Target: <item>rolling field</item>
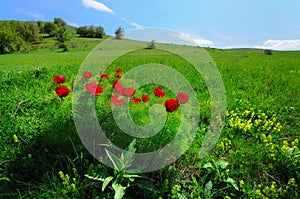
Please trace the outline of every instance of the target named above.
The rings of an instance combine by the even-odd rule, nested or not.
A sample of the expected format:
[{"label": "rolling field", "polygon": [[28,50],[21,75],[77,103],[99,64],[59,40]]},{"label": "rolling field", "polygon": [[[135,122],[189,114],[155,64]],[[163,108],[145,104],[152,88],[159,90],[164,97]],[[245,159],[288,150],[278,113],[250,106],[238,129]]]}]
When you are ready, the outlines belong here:
[{"label": "rolling field", "polygon": [[[59,98],[55,92],[56,85],[53,81],[54,75],[62,75],[66,77],[65,85],[72,90],[80,67],[88,54],[103,40],[75,38],[69,42],[69,51],[63,52],[54,48],[51,40],[37,46],[38,49],[23,53],[13,53],[0,56],[0,101],[0,198],[114,198],[116,190],[123,194],[125,198],[300,198],[300,156],[298,139],[300,135],[300,51],[273,51],[273,55],[265,55],[263,50],[226,50],[205,48],[219,70],[225,87],[227,108],[224,126],[218,141],[209,154],[202,159],[199,155],[202,142],[209,129],[212,102],[204,80],[187,61],[176,55],[158,48],[149,50],[143,49],[133,51],[118,58],[104,71],[110,78],[100,80],[99,84],[105,91],[95,98],[98,119],[106,134],[115,144],[124,149],[134,140],[131,136],[124,134],[114,121],[110,100],[113,84],[116,79],[116,70],[121,67],[123,76],[128,71],[139,65],[150,63],[157,63],[171,66],[188,80],[196,95],[199,105],[199,126],[194,133],[196,137],[186,152],[175,162],[163,169],[131,177],[118,168],[112,169],[102,164],[90,155],[81,142],[77,133],[73,119],[72,106],[73,91],[63,99]],[[163,85],[149,84],[136,90],[135,97],[140,98],[146,93],[150,99],[147,103],[129,102],[129,111],[133,120],[140,125],[149,125],[149,109],[152,105],[159,104],[163,106],[166,99],[176,98],[176,94]],[[160,133],[146,140],[141,138],[136,140],[135,147],[139,153],[159,149],[174,137],[179,125],[182,112],[178,110],[166,113],[167,120]],[[162,86],[166,94],[163,98],[156,97],[152,91],[158,86]],[[105,178],[107,187],[102,187]],[[185,143],[177,143],[179,148]],[[188,102],[179,106],[188,106]],[[119,183],[117,188],[113,181]],[[90,81],[83,77],[82,81]]]}]

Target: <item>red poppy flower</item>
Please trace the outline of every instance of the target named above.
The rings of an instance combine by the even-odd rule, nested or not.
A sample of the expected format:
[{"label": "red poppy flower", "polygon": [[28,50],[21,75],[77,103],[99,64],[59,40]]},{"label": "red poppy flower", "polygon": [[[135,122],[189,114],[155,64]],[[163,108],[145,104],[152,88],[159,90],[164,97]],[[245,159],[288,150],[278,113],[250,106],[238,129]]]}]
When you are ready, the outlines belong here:
[{"label": "red poppy flower", "polygon": [[154,92],[155,96],[160,97],[164,97],[166,94],[166,92],[163,92],[161,87],[156,87],[158,88],[155,88]]},{"label": "red poppy flower", "polygon": [[61,98],[66,97],[69,93],[70,91],[66,86],[62,85],[63,86],[58,86],[56,87],[56,91],[57,95]]},{"label": "red poppy flower", "polygon": [[125,96],[129,97],[135,94],[136,89],[131,87],[129,88],[123,88],[122,91],[122,95]]},{"label": "red poppy flower", "polygon": [[115,82],[114,80],[113,87],[121,96],[123,93],[123,87],[119,81],[117,79]]},{"label": "red poppy flower", "polygon": [[183,92],[179,92],[177,95],[177,100],[182,104],[184,104],[188,102],[188,94],[186,94]]},{"label": "red poppy flower", "polygon": [[120,82],[117,80],[115,80],[113,84],[113,88],[115,88]]},{"label": "red poppy flower", "polygon": [[87,83],[86,86],[86,90],[92,94],[92,95],[97,96],[101,93],[103,92],[103,88],[98,85],[98,84],[91,82],[89,83]]},{"label": "red poppy flower", "polygon": [[57,75],[59,76],[54,76],[54,81],[56,84],[63,83],[66,81],[66,77],[61,75]]},{"label": "red poppy flower", "polygon": [[109,79],[109,75],[107,74],[105,74],[101,72],[100,75],[102,77],[106,79]]},{"label": "red poppy flower", "polygon": [[149,97],[147,95],[143,94],[142,97],[143,102],[148,102],[149,101]]},{"label": "red poppy flower", "polygon": [[113,87],[120,95],[129,97],[135,94],[136,89],[132,87],[128,88],[124,88],[121,83],[117,80],[115,80],[113,84]]},{"label": "red poppy flower", "polygon": [[83,72],[83,76],[86,78],[88,78],[88,79],[92,77],[92,72]]},{"label": "red poppy flower", "polygon": [[121,73],[122,71],[121,67],[120,69],[119,67],[116,71],[116,73]]},{"label": "red poppy flower", "polygon": [[132,102],[136,104],[138,104],[142,101],[141,100],[140,98],[137,98],[133,96],[131,99]]},{"label": "red poppy flower", "polygon": [[179,106],[178,101],[179,100],[172,99],[168,99],[170,100],[166,100],[165,103],[166,111],[171,112],[175,111],[178,107]]},{"label": "red poppy flower", "polygon": [[124,99],[122,98],[123,99],[118,99],[118,95],[114,94],[112,97],[111,102],[113,104],[116,106],[119,106],[123,104],[124,103]]}]

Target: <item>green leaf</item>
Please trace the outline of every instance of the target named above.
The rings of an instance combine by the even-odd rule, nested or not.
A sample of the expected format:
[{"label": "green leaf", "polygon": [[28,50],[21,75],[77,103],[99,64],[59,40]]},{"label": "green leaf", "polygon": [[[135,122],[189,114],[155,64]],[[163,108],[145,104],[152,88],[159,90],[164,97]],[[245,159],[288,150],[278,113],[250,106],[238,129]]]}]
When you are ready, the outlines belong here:
[{"label": "green leaf", "polygon": [[142,176],[135,174],[124,174],[124,177],[129,178],[141,178]]},{"label": "green leaf", "polygon": [[289,155],[293,154],[294,150],[294,148],[289,148],[287,152],[288,152]]},{"label": "green leaf", "polygon": [[98,181],[102,181],[102,183],[105,179],[107,177],[103,174],[96,174],[96,173],[92,175],[85,174],[87,175],[84,176],[90,179]]},{"label": "green leaf", "polygon": [[134,174],[124,174],[123,177],[125,178],[127,178],[131,181],[129,182],[134,182],[135,178],[141,178],[142,176]]},{"label": "green leaf", "polygon": [[209,162],[207,163],[202,167],[206,169],[209,168],[213,167],[211,163]]},{"label": "green leaf", "polygon": [[124,162],[123,162],[125,166],[125,168],[126,168],[130,167],[135,158],[135,153],[129,152],[124,152],[125,156],[124,154]]},{"label": "green leaf", "polygon": [[103,182],[102,188],[102,192],[105,190],[106,186],[110,183],[113,178],[114,177],[110,176],[106,178],[105,178]]},{"label": "green leaf", "polygon": [[142,181],[139,181],[137,185],[138,185],[139,188],[143,189],[148,190],[155,193],[160,193],[160,192],[151,181],[144,180],[140,180]]},{"label": "green leaf", "polygon": [[136,149],[135,147],[136,139],[134,139],[126,149],[126,150],[127,151],[123,152],[121,157],[123,161],[123,163],[125,166],[125,168],[130,167],[135,158],[135,153]]},{"label": "green leaf", "polygon": [[122,169],[121,163],[118,157],[117,156],[106,149],[105,148],[106,153],[108,156],[110,160],[114,166],[115,169],[119,171]]},{"label": "green leaf", "polygon": [[225,182],[229,183],[237,190],[239,190],[238,186],[236,182],[233,178],[228,177],[225,181]]},{"label": "green leaf", "polygon": [[1,179],[0,177],[0,181],[10,181],[10,179],[6,177],[2,177]]},{"label": "green leaf", "polygon": [[179,193],[177,193],[177,195],[178,199],[187,199],[187,197],[186,196]]},{"label": "green leaf", "polygon": [[139,169],[129,169],[131,170],[126,170],[127,173],[140,173],[141,170]]},{"label": "green leaf", "polygon": [[222,160],[218,160],[217,163],[217,165],[221,167],[223,169],[224,169],[230,164],[226,161]]},{"label": "green leaf", "polygon": [[135,147],[136,141],[136,139],[134,139],[126,149],[126,151],[133,153],[135,153],[136,149]]},{"label": "green leaf", "polygon": [[207,182],[209,183],[206,183],[204,191],[204,198],[206,198],[207,199],[212,197],[212,193],[211,193],[213,185],[211,181]]},{"label": "green leaf", "polygon": [[124,153],[122,151],[120,158],[119,157],[119,161],[123,166],[124,164],[124,168],[126,168]]},{"label": "green leaf", "polygon": [[120,184],[118,184],[115,180],[112,185],[112,186],[115,191],[114,199],[122,199],[125,193],[125,191],[126,187],[124,187]]}]

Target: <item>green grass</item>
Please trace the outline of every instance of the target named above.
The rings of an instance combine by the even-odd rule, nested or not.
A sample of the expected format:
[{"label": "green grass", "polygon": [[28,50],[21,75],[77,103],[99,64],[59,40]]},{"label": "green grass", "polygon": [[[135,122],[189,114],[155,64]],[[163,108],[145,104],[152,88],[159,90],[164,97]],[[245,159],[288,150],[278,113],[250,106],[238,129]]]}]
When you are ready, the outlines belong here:
[{"label": "green grass", "polygon": [[26,53],[17,52],[1,56],[0,69],[5,72],[12,71],[19,71],[26,70],[34,68],[52,68],[60,66],[71,67],[78,68],[90,52],[98,43],[102,41],[101,39],[76,38],[68,43],[69,47],[69,52],[62,52],[62,50],[57,48],[55,44],[57,42],[52,38],[44,39],[42,44],[37,45],[38,50],[30,51]]},{"label": "green grass", "polygon": [[299,57],[299,52],[280,52],[274,51],[272,56],[265,56],[262,50],[241,50],[243,51],[234,50],[222,51],[210,50],[211,57],[216,61],[225,83],[229,105],[231,101],[230,97],[237,99],[238,97],[249,98],[249,101],[258,108],[262,107],[271,109],[274,105],[280,107],[291,106],[299,108],[299,95],[295,94],[300,92],[296,83],[299,81]]},{"label": "green grass", "polygon": [[[116,144],[124,149],[134,139],[123,133],[114,122],[110,107],[111,86],[114,80],[114,71],[121,66],[125,73],[138,65],[150,63],[159,63],[173,67],[188,80],[196,93],[200,106],[200,126],[197,130],[195,139],[188,151],[169,167],[144,175],[151,181],[158,191],[141,189],[142,179],[126,190],[125,198],[193,198],[204,197],[223,198],[228,195],[232,198],[299,198],[300,166],[298,144],[296,140],[300,135],[300,86],[300,51],[281,52],[274,50],[272,55],[265,55],[263,50],[221,50],[208,48],[207,51],[212,58],[219,70],[225,86],[227,101],[227,114],[225,125],[217,144],[206,158],[200,160],[199,151],[203,139],[209,128],[211,100],[204,81],[185,60],[174,54],[157,49],[133,51],[115,60],[105,72],[112,78],[99,82],[106,89],[97,99],[97,113],[100,123],[108,137]],[[94,198],[105,195],[110,199],[113,195],[112,187],[107,187],[105,192],[101,193],[101,185],[86,178],[84,174],[107,173],[113,175],[114,171],[101,164],[90,155],[80,141],[74,125],[72,111],[72,93],[63,100],[56,95],[53,75],[64,75],[67,79],[65,84],[70,88],[83,61],[93,48],[103,40],[75,38],[69,42],[69,51],[63,52],[55,47],[55,41],[48,37],[37,49],[24,53],[17,52],[0,56],[0,101],[0,151],[0,197],[25,198]],[[168,120],[160,133],[147,140],[137,139],[137,151],[145,151],[158,149],[171,139],[176,131],[181,112],[168,113]],[[153,90],[157,85],[146,85],[135,92],[135,96],[139,97],[146,92],[150,98],[149,104],[130,104],[130,113],[136,122],[144,125],[149,122],[148,107],[157,102],[163,104],[165,99],[177,96],[166,88],[167,96],[161,100],[154,97]],[[239,189],[235,188],[229,178],[233,178]],[[224,166],[224,162],[218,160],[225,160],[229,165]]]}]

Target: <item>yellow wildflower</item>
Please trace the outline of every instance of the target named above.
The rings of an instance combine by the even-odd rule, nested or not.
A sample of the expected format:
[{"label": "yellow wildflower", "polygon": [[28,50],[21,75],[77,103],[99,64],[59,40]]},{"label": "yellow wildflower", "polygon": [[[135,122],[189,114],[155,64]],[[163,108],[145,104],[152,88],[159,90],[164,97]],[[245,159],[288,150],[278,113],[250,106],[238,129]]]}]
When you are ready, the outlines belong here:
[{"label": "yellow wildflower", "polygon": [[14,134],[13,137],[15,143],[18,143],[19,141],[19,140],[16,134]]},{"label": "yellow wildflower", "polygon": [[295,183],[295,179],[294,178],[290,178],[288,182],[288,185],[294,185]]},{"label": "yellow wildflower", "polygon": [[76,190],[76,187],[74,183],[72,183],[71,186],[72,189],[75,190]]},{"label": "yellow wildflower", "polygon": [[242,180],[239,181],[239,182],[241,186],[244,185],[244,181]]},{"label": "yellow wildflower", "polygon": [[289,147],[285,145],[284,144],[281,148],[281,150],[286,151],[290,148]]}]

